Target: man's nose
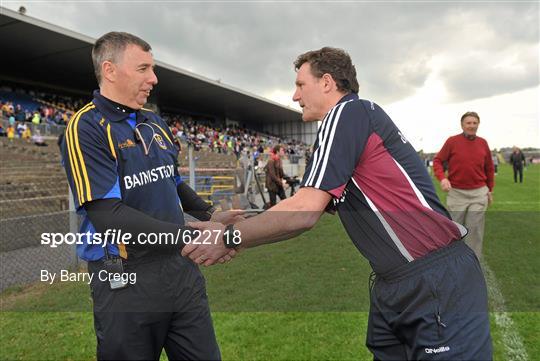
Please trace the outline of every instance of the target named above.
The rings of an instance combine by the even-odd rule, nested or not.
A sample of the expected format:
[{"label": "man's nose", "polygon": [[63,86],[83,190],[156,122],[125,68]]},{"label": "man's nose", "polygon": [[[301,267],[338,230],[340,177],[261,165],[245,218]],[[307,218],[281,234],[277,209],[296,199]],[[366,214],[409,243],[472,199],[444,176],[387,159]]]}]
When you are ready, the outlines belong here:
[{"label": "man's nose", "polygon": [[158,82],[157,76],[156,75],[154,71],[155,70],[151,70],[151,76],[148,82],[153,85],[156,85]]},{"label": "man's nose", "polygon": [[297,90],[296,90],[293,95],[292,100],[296,102],[298,102],[300,99],[299,91]]}]

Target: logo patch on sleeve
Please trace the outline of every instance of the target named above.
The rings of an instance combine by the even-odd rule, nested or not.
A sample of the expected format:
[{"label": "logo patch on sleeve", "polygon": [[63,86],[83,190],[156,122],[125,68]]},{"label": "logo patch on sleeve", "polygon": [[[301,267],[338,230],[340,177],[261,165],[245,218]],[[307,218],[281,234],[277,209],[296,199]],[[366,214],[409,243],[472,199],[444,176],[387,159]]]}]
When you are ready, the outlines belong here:
[{"label": "logo patch on sleeve", "polygon": [[165,150],[167,149],[166,145],[161,135],[157,134],[155,135],[155,139],[157,143],[160,147],[161,148]]},{"label": "logo patch on sleeve", "polygon": [[126,141],[118,143],[119,150],[120,149],[122,149],[131,147],[135,147],[136,145],[134,141],[130,139],[127,139]]}]

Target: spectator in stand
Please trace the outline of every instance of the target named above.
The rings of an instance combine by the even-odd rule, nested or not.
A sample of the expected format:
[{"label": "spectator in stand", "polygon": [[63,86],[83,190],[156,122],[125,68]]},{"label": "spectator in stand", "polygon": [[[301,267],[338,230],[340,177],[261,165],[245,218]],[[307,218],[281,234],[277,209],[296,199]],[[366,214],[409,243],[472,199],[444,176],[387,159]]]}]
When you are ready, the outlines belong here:
[{"label": "spectator in stand", "polygon": [[41,121],[41,116],[39,112],[37,111],[35,111],[32,118],[32,123],[36,125],[39,125]]},{"label": "spectator in stand", "polygon": [[14,110],[13,103],[9,101],[6,101],[2,106],[2,113],[4,117],[8,117],[14,113]]},{"label": "spectator in stand", "polygon": [[280,200],[286,199],[284,187],[284,173],[281,159],[285,153],[284,147],[280,145],[276,145],[272,150],[269,160],[265,167],[266,177],[266,186],[268,190],[269,194],[270,202],[270,206],[276,205],[277,196],[279,196]]},{"label": "spectator in stand", "polygon": [[16,122],[22,123],[23,122],[26,120],[26,115],[24,109],[22,109],[20,105],[17,105],[17,108],[15,114],[15,118]]},{"label": "spectator in stand", "polygon": [[8,126],[7,131],[7,136],[9,141],[12,142],[15,137],[15,128],[12,126]]},{"label": "spectator in stand", "polygon": [[70,112],[66,112],[62,114],[62,120],[63,124],[67,124],[72,115],[72,113]]},{"label": "spectator in stand", "polygon": [[514,146],[513,151],[510,157],[510,162],[511,162],[513,166],[513,170],[514,182],[517,183],[517,176],[519,173],[519,182],[523,184],[523,168],[526,164],[526,159],[523,153],[518,147]]},{"label": "spectator in stand", "polygon": [[28,142],[32,141],[31,140],[32,134],[30,127],[25,124],[23,125],[24,129],[22,133],[22,139],[24,139]]},{"label": "spectator in stand", "polygon": [[[484,232],[485,214],[486,209],[493,201],[492,193],[494,185],[494,168],[490,149],[486,140],[476,135],[480,121],[479,115],[474,112],[467,112],[461,118],[462,133],[448,138],[440,151],[435,157],[433,163],[434,172],[439,181],[443,191],[448,192],[447,205],[453,220],[466,226],[469,232],[464,241],[472,248],[479,259],[482,255],[482,245]],[[448,162],[448,175],[446,175],[443,166],[443,162]]]},{"label": "spectator in stand", "polygon": [[2,115],[5,117],[9,116],[9,107],[8,102],[4,102],[6,103],[3,103],[1,107]]},{"label": "spectator in stand", "polygon": [[27,128],[27,125],[23,123],[18,123],[16,127],[16,132],[18,137],[21,138],[23,134]]}]

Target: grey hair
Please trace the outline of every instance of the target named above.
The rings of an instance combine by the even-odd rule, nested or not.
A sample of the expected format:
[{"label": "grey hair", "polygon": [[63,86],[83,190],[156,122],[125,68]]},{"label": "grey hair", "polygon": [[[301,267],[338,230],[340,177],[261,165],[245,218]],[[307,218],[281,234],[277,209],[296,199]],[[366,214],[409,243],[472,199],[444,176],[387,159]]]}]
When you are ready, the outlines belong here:
[{"label": "grey hair", "polygon": [[151,47],[147,42],[136,36],[125,32],[109,32],[100,37],[95,43],[92,49],[92,60],[95,74],[98,84],[101,84],[102,77],[101,70],[101,66],[104,61],[117,62],[127,46],[131,44],[139,46],[145,52],[151,51]]}]

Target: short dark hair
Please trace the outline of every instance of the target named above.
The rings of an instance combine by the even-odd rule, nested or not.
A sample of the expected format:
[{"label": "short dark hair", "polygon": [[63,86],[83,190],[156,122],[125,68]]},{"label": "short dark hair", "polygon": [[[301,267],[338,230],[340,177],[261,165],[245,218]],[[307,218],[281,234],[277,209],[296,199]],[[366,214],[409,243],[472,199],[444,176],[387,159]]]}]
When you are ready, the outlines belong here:
[{"label": "short dark hair", "polygon": [[278,144],[274,146],[272,150],[274,154],[278,154],[283,147],[282,145]]},{"label": "short dark hair", "polygon": [[151,51],[151,47],[147,42],[136,36],[125,32],[109,32],[100,37],[95,43],[92,49],[92,60],[96,78],[99,84],[101,84],[101,66],[104,61],[116,62],[121,54],[122,54],[128,45],[136,45],[146,52]]},{"label": "short dark hair", "polygon": [[480,122],[480,118],[478,114],[475,112],[470,111],[465,113],[461,116],[461,123],[463,123],[464,119],[469,116],[474,117]]},{"label": "short dark hair", "polygon": [[325,74],[331,75],[337,85],[338,90],[345,93],[358,93],[359,89],[359,85],[356,76],[356,71],[349,54],[342,49],[329,47],[324,47],[318,50],[309,51],[303,54],[299,55],[294,64],[296,72],[306,62],[310,64],[311,68],[311,72],[315,77],[320,78]]}]

